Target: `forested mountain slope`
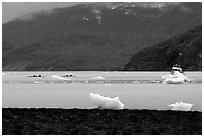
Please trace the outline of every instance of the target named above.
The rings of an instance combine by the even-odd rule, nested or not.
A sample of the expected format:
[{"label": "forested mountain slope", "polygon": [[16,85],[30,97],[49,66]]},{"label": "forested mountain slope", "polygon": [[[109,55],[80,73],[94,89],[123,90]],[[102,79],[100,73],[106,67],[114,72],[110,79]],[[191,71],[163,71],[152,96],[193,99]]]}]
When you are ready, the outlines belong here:
[{"label": "forested mountain slope", "polygon": [[202,25],[198,26],[194,29],[190,30],[185,33],[156,44],[153,46],[145,48],[137,53],[131,58],[129,64],[125,65],[124,70],[170,70],[173,65],[177,63],[181,65],[184,69],[185,70],[201,71],[202,69]]},{"label": "forested mountain slope", "polygon": [[180,3],[178,4],[166,3],[93,3],[84,4],[66,8],[55,9],[52,11],[33,14],[20,17],[10,22],[2,25],[2,62],[3,70],[121,70],[123,67],[135,53],[146,47],[151,46],[155,44],[193,28],[198,25],[202,24],[202,3],[194,2],[196,3]]}]

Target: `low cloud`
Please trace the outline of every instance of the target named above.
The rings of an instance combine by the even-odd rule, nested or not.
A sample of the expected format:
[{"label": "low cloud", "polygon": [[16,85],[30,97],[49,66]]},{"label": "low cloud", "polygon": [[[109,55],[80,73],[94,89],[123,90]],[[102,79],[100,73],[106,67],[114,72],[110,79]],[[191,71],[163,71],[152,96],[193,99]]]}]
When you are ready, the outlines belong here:
[{"label": "low cloud", "polygon": [[17,18],[17,20],[19,20],[30,21],[35,19],[37,15],[43,15],[47,16],[53,13],[53,10],[48,10],[44,11],[40,11],[33,13],[23,15]]},{"label": "low cloud", "polygon": [[18,18],[25,20],[29,20],[34,18],[33,17],[37,14],[33,14],[37,12],[38,13],[42,12],[42,11],[47,14],[55,8],[61,8],[73,6],[82,3],[76,2],[3,2],[2,5],[2,19],[3,23],[5,23],[7,22],[15,19]]},{"label": "low cloud", "polygon": [[184,5],[182,5],[180,9],[182,11],[186,13],[193,13],[194,11],[190,8]]},{"label": "low cloud", "polygon": [[111,7],[115,4],[112,2],[97,2],[92,5],[91,6],[92,8],[100,10],[101,9],[105,7],[106,8],[110,8],[108,9],[113,8]]}]

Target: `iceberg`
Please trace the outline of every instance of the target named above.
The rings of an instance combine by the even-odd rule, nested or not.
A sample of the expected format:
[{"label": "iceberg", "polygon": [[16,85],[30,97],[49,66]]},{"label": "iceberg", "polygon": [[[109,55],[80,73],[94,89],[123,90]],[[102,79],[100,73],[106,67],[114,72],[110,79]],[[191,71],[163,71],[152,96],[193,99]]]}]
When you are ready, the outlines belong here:
[{"label": "iceberg", "polygon": [[173,104],[168,105],[171,109],[172,110],[186,111],[190,111],[193,106],[193,104],[185,103],[184,104],[181,100],[180,103],[177,102]]},{"label": "iceberg", "polygon": [[98,108],[107,109],[122,109],[124,108],[124,104],[120,102],[119,97],[112,98],[108,97],[105,97],[98,94],[90,93],[89,96],[90,100],[93,104],[98,106]]}]

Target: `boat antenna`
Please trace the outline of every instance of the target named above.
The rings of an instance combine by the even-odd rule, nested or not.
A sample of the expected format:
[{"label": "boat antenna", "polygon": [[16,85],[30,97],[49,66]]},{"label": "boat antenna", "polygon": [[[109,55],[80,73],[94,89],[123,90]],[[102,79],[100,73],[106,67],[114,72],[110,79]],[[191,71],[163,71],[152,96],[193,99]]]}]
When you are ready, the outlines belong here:
[{"label": "boat antenna", "polygon": [[182,54],[180,51],[179,56],[177,61],[177,65],[180,59],[180,57]]}]

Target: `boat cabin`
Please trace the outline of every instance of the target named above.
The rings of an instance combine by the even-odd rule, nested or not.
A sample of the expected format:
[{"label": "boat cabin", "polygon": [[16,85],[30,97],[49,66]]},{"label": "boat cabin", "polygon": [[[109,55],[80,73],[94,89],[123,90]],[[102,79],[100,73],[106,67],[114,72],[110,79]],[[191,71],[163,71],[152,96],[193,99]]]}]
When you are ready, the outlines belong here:
[{"label": "boat cabin", "polygon": [[181,67],[179,66],[181,65],[176,64],[174,65],[173,66],[171,70],[171,73],[175,74],[173,73],[176,71],[177,71],[181,73],[183,73],[183,71]]},{"label": "boat cabin", "polygon": [[75,76],[71,73],[67,73],[66,75],[60,76],[63,77],[73,77]]}]

